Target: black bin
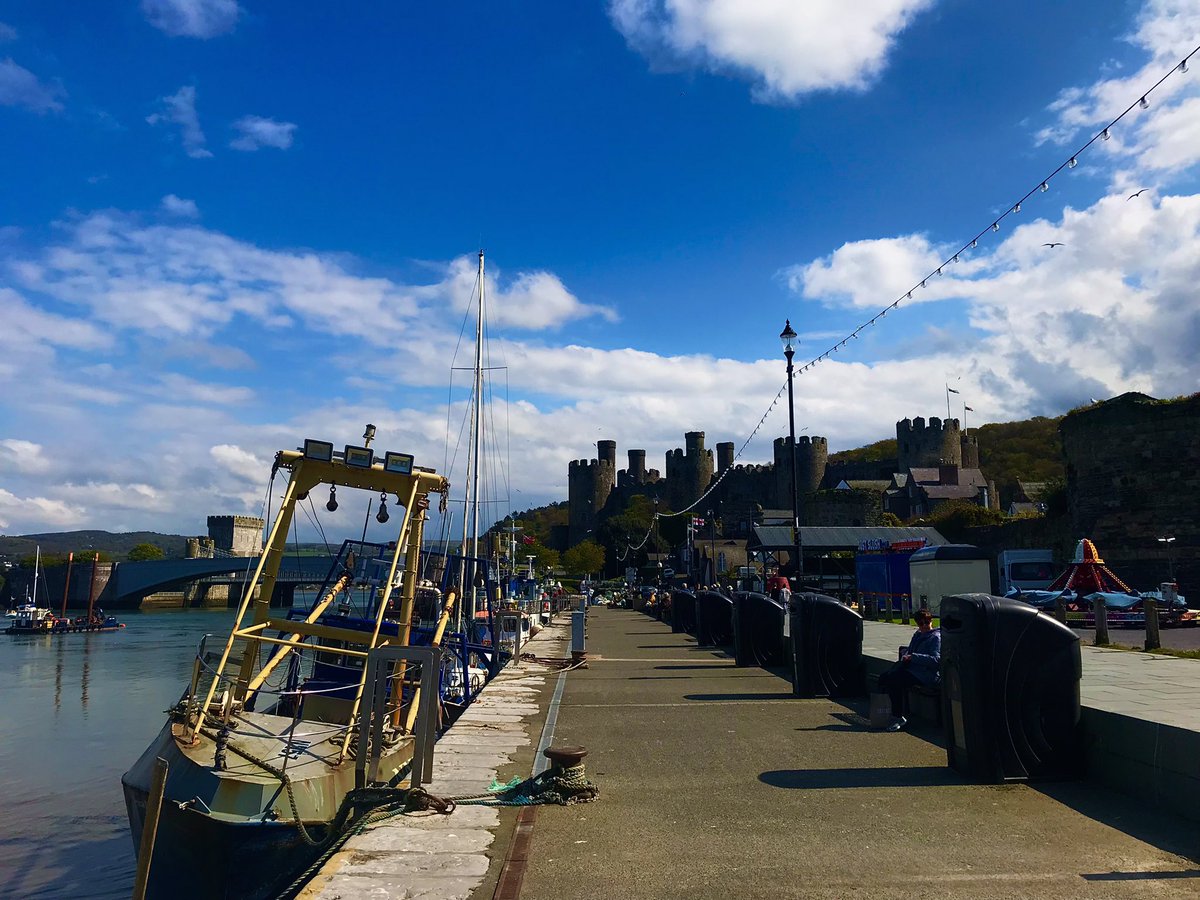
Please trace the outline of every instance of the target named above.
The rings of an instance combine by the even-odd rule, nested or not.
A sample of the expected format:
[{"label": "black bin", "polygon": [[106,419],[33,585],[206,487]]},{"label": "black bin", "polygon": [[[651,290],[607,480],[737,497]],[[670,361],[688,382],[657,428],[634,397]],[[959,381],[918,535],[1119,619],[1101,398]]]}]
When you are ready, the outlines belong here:
[{"label": "black bin", "polygon": [[730,646],[733,642],[733,599],[715,591],[704,591],[697,594],[696,601],[696,633],[697,643],[701,646]]},{"label": "black bin", "polygon": [[694,634],[696,630],[696,597],[692,592],[680,589],[671,590],[671,602],[670,613],[672,632],[683,632]]},{"label": "black bin", "polygon": [[1080,718],[1081,655],[1078,636],[1062,623],[1022,602],[985,594],[965,594],[944,597],[941,605],[942,703],[949,766],[976,780],[993,783],[1073,776],[1079,769],[1078,725]]},{"label": "black bin", "polygon": [[735,594],[733,608],[733,632],[736,666],[758,666],[766,668],[786,665],[787,651],[783,635],[784,611],[782,604],[767,595],[755,592],[740,592]]},{"label": "black bin", "polygon": [[791,595],[790,636],[792,652],[792,675],[793,695],[806,698],[860,695],[864,690],[864,670],[862,656],[863,620],[861,615],[830,596],[808,592]]}]

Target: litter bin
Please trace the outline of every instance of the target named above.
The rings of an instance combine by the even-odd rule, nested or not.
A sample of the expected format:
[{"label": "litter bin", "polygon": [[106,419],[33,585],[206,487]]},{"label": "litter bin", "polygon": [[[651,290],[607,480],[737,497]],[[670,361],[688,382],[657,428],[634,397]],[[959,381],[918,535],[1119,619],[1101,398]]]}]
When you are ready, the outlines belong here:
[{"label": "litter bin", "polygon": [[794,696],[805,698],[849,696],[862,694],[864,686],[862,653],[863,620],[861,615],[830,596],[807,592],[792,595],[790,637],[792,652],[792,683]]},{"label": "litter bin", "polygon": [[705,591],[697,594],[696,601],[696,635],[698,646],[730,646],[733,642],[733,599],[715,591]]},{"label": "litter bin", "polygon": [[1020,601],[984,594],[960,594],[943,598],[941,610],[943,716],[949,766],[974,779],[990,783],[1073,776],[1079,769],[1078,740],[1081,658],[1078,636],[1060,622]]},{"label": "litter bin", "polygon": [[786,664],[787,657],[783,629],[785,612],[781,604],[767,595],[755,592],[740,592],[735,595],[733,609],[733,632],[736,666],[778,667]]},{"label": "litter bin", "polygon": [[696,597],[692,592],[679,589],[671,590],[671,601],[670,613],[672,632],[679,632],[694,633],[696,629]]}]

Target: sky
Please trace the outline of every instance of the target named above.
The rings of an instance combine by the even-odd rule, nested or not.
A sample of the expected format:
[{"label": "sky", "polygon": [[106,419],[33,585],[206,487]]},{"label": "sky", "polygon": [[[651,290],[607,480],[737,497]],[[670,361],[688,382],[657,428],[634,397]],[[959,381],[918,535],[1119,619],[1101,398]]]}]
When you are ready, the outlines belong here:
[{"label": "sky", "polygon": [[[645,450],[652,468],[693,429],[740,448],[739,462],[763,463],[788,427],[780,333],[787,319],[799,334],[798,365],[857,335],[795,378],[796,428],[844,450],[893,435],[897,418],[945,415],[948,384],[954,413],[971,425],[1052,414],[1132,390],[1170,398],[1200,387],[1200,55],[1185,73],[1174,68],[1200,44],[1200,0],[972,3],[967,0],[660,0],[311,4],[266,0],[6,0],[0,12],[0,533],[17,534],[85,528],[203,533],[208,514],[261,514],[273,453],[310,437],[357,444],[366,421],[378,426],[376,449],[409,452],[462,485],[477,251],[486,251],[490,519],[566,497],[567,461],[595,457],[598,439]],[[357,531],[365,504],[344,499],[338,514],[321,513],[326,532]],[[1106,140],[1085,143],[1134,103]]]}]

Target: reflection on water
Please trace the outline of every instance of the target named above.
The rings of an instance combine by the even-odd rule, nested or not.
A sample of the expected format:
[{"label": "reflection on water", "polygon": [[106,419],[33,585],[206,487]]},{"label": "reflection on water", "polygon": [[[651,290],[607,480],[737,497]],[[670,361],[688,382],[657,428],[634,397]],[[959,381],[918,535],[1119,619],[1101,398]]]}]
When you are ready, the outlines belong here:
[{"label": "reflection on water", "polygon": [[45,898],[128,898],[133,888],[134,857],[119,779],[165,722],[164,711],[180,697],[190,676],[192,655],[202,634],[227,635],[233,615],[225,610],[184,610],[122,614],[129,627],[118,633],[86,633],[55,636],[0,636],[0,779],[0,897]]}]

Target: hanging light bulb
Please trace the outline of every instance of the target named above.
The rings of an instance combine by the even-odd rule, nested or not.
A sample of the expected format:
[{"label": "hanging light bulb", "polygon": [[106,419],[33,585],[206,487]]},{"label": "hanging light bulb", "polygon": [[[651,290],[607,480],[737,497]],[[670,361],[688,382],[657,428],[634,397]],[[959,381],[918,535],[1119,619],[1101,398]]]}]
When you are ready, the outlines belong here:
[{"label": "hanging light bulb", "polygon": [[1188,73],[1188,64],[1186,58],[1180,62],[1178,67],[1179,71],[1183,73]]},{"label": "hanging light bulb", "polygon": [[922,280],[920,286],[923,290],[926,286],[926,280]]},{"label": "hanging light bulb", "polygon": [[960,255],[956,254],[952,257],[952,263],[958,264],[959,260],[959,256]]},{"label": "hanging light bulb", "polygon": [[993,223],[991,227],[993,232],[998,232],[1000,229],[999,222],[997,221]]},{"label": "hanging light bulb", "polygon": [[1149,108],[1149,104],[1146,97],[1144,96],[1139,99],[1138,105],[1144,110]]},{"label": "hanging light bulb", "polygon": [[329,498],[326,505],[326,509],[331,512],[335,512],[338,508],[338,502],[336,496],[336,487],[331,484],[330,489]]},{"label": "hanging light bulb", "polygon": [[1048,182],[1043,181],[1040,186],[1040,191],[1044,193],[1049,190],[1049,186]]},{"label": "hanging light bulb", "polygon": [[1012,213],[1019,213],[1021,210],[1021,203],[1017,202],[1012,209]]},{"label": "hanging light bulb", "polygon": [[1106,141],[1110,139],[1111,136],[1108,128],[1105,128],[1101,133],[1101,138]]},{"label": "hanging light bulb", "polygon": [[941,276],[942,274],[942,269],[940,266],[936,271],[936,276]]},{"label": "hanging light bulb", "polygon": [[1067,166],[1071,169],[1075,168],[1078,164],[1077,158],[1073,156],[1069,160]]},{"label": "hanging light bulb", "polygon": [[386,493],[381,493],[379,508],[376,517],[377,521],[381,524],[385,524],[389,520],[390,516],[387,510],[386,503]]},{"label": "hanging light bulb", "polygon": [[974,238],[971,242],[970,247],[975,250],[978,246],[978,240]]},{"label": "hanging light bulb", "polygon": [[908,291],[910,292],[907,292],[907,299],[912,299],[912,291]]}]

